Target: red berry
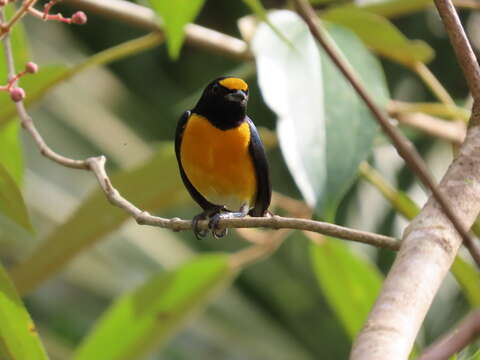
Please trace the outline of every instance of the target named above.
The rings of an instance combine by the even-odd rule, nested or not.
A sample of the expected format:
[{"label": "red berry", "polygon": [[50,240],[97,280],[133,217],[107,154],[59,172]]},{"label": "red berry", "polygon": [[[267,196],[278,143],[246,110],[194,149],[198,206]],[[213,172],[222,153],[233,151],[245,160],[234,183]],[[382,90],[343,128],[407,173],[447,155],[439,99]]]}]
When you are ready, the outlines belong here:
[{"label": "red berry", "polygon": [[72,19],[72,23],[76,24],[81,25],[85,24],[87,21],[87,15],[82,11],[76,11],[78,12],[74,13],[71,19]]},{"label": "red berry", "polygon": [[25,97],[26,95],[24,89],[19,87],[18,87],[10,89],[10,93],[11,99],[15,102],[17,102],[22,101]]},{"label": "red berry", "polygon": [[34,73],[38,72],[38,65],[36,63],[32,62],[28,62],[25,67],[25,71],[28,73],[34,74]]}]

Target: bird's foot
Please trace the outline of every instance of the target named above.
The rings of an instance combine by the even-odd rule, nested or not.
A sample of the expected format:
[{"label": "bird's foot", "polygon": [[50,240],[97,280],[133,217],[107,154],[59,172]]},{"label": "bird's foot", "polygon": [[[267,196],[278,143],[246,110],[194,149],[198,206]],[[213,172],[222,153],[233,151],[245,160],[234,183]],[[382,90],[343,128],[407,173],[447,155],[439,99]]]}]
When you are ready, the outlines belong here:
[{"label": "bird's foot", "polygon": [[209,223],[209,228],[211,231],[213,236],[217,239],[221,238],[228,234],[228,229],[225,227],[220,229],[219,224],[220,220],[225,219],[229,219],[245,217],[248,213],[248,207],[243,206],[239,212],[223,212],[219,211],[210,218]]},{"label": "bird's foot", "polygon": [[202,220],[206,220],[208,215],[204,212],[201,213],[193,217],[192,224],[192,229],[195,236],[197,240],[201,240],[203,238],[207,235],[209,230],[208,229],[200,230],[198,228],[198,222]]},{"label": "bird's foot", "polygon": [[219,225],[220,220],[224,219],[229,218],[230,213],[217,213],[210,218],[208,226],[211,231],[214,238],[218,239],[223,237],[228,234],[228,229],[226,228],[220,228]]}]

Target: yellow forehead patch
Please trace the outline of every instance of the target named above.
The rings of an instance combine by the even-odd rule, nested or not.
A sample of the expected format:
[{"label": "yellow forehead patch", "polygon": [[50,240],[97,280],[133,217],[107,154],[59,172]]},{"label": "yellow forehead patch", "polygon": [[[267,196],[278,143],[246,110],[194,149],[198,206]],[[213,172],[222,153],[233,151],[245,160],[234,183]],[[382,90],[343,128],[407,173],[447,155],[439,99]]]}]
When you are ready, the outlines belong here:
[{"label": "yellow forehead patch", "polygon": [[239,78],[231,77],[219,81],[219,84],[231,90],[239,90],[246,91],[248,90],[248,86],[246,82]]}]

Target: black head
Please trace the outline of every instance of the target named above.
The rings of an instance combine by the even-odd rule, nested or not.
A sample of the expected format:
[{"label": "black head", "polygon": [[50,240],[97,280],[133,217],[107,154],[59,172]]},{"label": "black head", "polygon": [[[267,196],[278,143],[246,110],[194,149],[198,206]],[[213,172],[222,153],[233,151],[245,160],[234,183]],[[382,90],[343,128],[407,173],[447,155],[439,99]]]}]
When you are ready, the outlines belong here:
[{"label": "black head", "polygon": [[204,116],[217,127],[223,129],[229,129],[237,126],[245,120],[248,97],[248,85],[242,79],[234,77],[223,77],[215,80],[208,84],[193,111],[195,113]]}]

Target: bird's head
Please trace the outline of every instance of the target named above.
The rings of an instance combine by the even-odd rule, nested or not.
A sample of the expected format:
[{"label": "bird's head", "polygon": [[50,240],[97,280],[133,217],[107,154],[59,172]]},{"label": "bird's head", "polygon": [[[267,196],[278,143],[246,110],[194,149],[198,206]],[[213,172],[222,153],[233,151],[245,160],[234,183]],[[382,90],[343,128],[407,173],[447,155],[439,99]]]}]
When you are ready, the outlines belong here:
[{"label": "bird's head", "polygon": [[236,77],[221,77],[208,84],[203,93],[199,101],[193,111],[205,116],[210,120],[217,125],[228,128],[233,126],[237,123],[245,118],[248,99],[248,84],[243,80]]}]

